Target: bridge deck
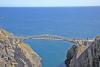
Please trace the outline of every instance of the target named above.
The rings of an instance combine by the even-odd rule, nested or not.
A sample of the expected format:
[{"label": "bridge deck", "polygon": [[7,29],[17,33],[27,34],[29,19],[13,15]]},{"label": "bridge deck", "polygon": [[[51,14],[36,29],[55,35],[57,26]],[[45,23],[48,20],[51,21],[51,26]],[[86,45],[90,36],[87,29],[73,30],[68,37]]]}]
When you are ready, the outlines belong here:
[{"label": "bridge deck", "polygon": [[60,40],[74,43],[78,44],[78,43],[82,42],[86,41],[84,42],[90,42],[95,40],[93,39],[81,39],[69,38],[55,35],[43,34],[45,35],[36,35],[32,36],[20,37],[15,36],[13,37],[9,37],[12,38],[17,38],[23,40],[29,40],[27,39],[34,40]]}]

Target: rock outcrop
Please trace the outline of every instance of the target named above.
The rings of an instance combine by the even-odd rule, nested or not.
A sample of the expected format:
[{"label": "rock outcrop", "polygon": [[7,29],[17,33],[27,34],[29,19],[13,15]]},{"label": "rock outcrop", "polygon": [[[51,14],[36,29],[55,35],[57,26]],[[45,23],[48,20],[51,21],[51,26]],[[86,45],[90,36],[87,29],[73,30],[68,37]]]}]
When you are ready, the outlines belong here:
[{"label": "rock outcrop", "polygon": [[11,37],[15,36],[14,35],[8,32],[1,28],[0,29],[0,67],[41,67],[41,59],[38,54],[34,51],[32,50],[30,46],[24,43],[24,42],[17,38],[9,38]]},{"label": "rock outcrop", "polygon": [[89,41],[85,42],[84,42],[80,44],[77,46],[77,50],[73,57],[70,61],[69,67],[100,67],[100,36],[98,36],[93,40],[95,41],[87,42]]}]

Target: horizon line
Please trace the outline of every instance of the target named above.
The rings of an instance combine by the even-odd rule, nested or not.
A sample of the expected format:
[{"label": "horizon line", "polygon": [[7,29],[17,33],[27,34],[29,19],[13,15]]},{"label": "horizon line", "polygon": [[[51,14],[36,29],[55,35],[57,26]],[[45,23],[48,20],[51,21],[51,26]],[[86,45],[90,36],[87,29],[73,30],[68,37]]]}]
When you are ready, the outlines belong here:
[{"label": "horizon line", "polygon": [[9,7],[7,8],[11,7],[15,7],[16,8],[17,7],[22,8],[26,7],[25,8],[29,7],[29,8],[33,7],[34,8],[55,8],[59,7],[57,8],[63,7],[61,8],[66,7],[64,8],[69,7],[100,7],[100,6],[0,6],[0,8],[4,8]]}]

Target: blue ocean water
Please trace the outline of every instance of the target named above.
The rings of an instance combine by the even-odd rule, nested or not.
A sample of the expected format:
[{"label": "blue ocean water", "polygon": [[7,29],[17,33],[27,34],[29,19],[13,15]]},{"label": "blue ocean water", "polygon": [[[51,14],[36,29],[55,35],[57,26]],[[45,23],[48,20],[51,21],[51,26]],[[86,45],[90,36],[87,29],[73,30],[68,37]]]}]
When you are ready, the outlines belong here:
[{"label": "blue ocean water", "polygon": [[[38,7],[31,8],[33,7],[27,8],[23,7],[17,8],[19,7],[14,8],[16,7],[8,8],[10,7],[1,7],[0,10],[0,27],[2,27],[15,34],[15,35],[22,36],[34,35],[45,34],[51,34],[63,36],[74,38],[91,38],[95,37],[95,36],[100,34],[100,7],[48,7],[50,8],[46,7],[44,8],[40,7],[36,8]],[[62,67],[63,64],[66,57],[66,55],[68,48],[70,48],[71,44],[72,46],[73,44],[62,41],[48,41],[38,40],[34,40],[32,41],[27,41],[25,42],[30,44],[30,45],[42,58],[43,67]]]}]

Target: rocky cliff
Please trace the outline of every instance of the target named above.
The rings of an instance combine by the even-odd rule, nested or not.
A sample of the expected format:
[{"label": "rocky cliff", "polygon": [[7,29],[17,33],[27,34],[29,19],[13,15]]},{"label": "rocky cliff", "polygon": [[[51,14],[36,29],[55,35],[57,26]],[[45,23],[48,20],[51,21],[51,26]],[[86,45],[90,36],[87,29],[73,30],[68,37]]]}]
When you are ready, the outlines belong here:
[{"label": "rocky cliff", "polygon": [[69,67],[100,67],[100,36],[98,36],[94,39],[95,40],[90,42],[86,41],[88,42],[83,42],[78,45],[77,46],[76,52],[74,53],[73,58],[71,58],[70,62]]},{"label": "rocky cliff", "polygon": [[38,54],[34,51],[32,50],[30,46],[26,44],[22,41],[20,39],[14,38],[9,38],[13,36],[14,36],[14,35],[8,32],[1,28],[0,29],[0,67],[41,67],[41,59]]}]

